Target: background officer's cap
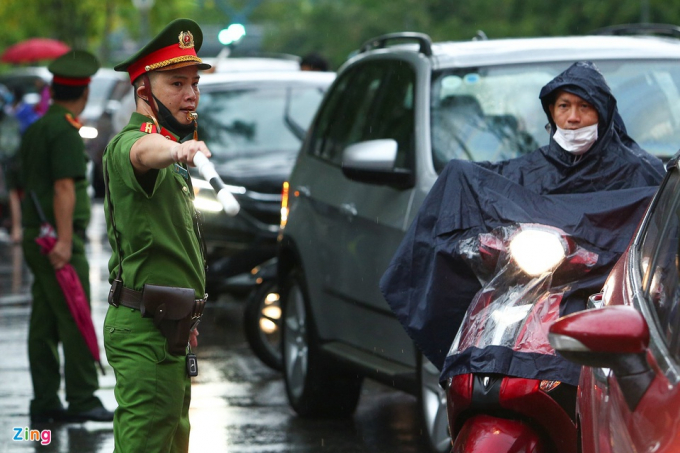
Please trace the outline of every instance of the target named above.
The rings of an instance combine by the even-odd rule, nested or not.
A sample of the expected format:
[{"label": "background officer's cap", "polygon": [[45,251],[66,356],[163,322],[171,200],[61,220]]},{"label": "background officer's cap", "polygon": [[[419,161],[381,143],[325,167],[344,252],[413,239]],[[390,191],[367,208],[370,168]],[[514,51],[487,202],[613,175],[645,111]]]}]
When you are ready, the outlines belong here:
[{"label": "background officer's cap", "polygon": [[194,65],[203,70],[211,68],[209,64],[203,63],[196,53],[200,48],[203,40],[203,34],[197,23],[189,19],[176,19],[166,26],[162,31],[137,53],[114,67],[116,71],[129,72],[131,84],[141,75],[147,72],[171,70],[187,66]]},{"label": "background officer's cap", "polygon": [[97,58],[92,54],[88,52],[80,50],[72,50],[61,56],[48,65],[48,69],[53,75],[53,83],[71,86],[84,86],[89,84],[92,76],[99,70],[100,64]]}]

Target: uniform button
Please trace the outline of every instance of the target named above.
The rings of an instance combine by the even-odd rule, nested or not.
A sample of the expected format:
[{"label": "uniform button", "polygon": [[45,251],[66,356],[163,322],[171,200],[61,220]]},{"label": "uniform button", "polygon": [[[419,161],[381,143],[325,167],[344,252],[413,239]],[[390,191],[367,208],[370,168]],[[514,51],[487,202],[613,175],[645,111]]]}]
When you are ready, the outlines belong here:
[{"label": "uniform button", "polygon": [[188,192],[188,188],[185,186],[183,186],[183,190],[186,194]]},{"label": "uniform button", "polygon": [[115,331],[115,327],[114,329],[113,327],[109,329],[109,332],[112,333]]}]

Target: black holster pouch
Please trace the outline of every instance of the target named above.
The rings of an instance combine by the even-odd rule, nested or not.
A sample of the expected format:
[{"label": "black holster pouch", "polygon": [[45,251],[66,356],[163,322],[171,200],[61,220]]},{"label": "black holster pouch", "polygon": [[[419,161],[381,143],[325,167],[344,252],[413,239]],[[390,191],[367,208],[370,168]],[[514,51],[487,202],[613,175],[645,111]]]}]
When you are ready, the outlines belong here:
[{"label": "black holster pouch", "polygon": [[153,323],[167,340],[168,351],[175,356],[185,355],[192,325],[192,315],[196,304],[194,290],[190,288],[169,287],[145,284],[143,290],[140,311],[143,317],[153,318]]}]

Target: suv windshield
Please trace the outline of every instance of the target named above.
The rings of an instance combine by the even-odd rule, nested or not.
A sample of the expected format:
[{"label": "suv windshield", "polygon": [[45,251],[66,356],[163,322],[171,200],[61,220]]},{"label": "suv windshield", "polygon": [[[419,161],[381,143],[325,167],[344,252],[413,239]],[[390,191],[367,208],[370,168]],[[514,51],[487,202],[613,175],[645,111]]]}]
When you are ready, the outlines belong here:
[{"label": "suv windshield", "polygon": [[202,91],[198,110],[199,116],[199,138],[206,142],[213,155],[223,158],[245,157],[274,152],[297,153],[302,141],[296,133],[296,129],[307,130],[325,91],[321,88],[314,86],[300,87],[272,86],[250,87],[236,87],[219,91],[215,89]]},{"label": "suv windshield", "polygon": [[[433,78],[431,110],[432,151],[436,169],[440,172],[448,161],[452,159],[499,161],[530,152],[537,148],[548,144],[547,119],[538,97],[540,88],[571,64],[562,62],[448,70],[438,72]],[[629,134],[645,150],[664,159],[674,155],[680,139],[680,61],[595,61],[611,88],[618,102],[618,108]]]}]

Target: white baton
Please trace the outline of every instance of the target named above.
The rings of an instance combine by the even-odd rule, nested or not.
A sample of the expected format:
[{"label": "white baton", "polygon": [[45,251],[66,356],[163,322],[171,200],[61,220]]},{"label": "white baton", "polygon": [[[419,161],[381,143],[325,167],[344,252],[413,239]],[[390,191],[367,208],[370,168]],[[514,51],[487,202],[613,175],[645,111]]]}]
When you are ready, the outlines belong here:
[{"label": "white baton", "polygon": [[227,215],[234,216],[240,211],[240,205],[233,195],[228,189],[216,171],[214,166],[204,154],[199,152],[194,155],[193,161],[199,172],[205,180],[209,182],[216,194],[217,199],[222,205]]}]

